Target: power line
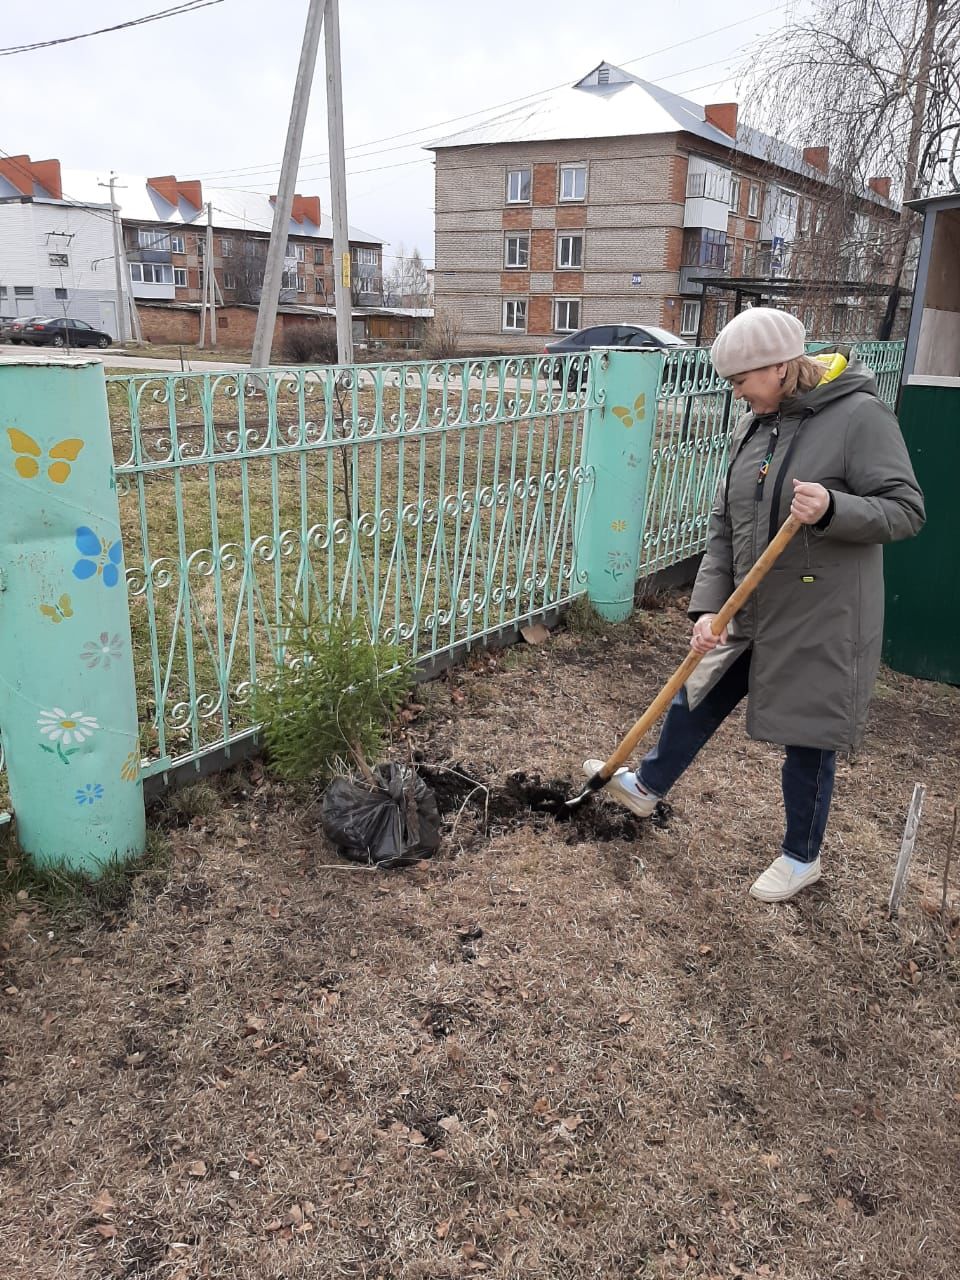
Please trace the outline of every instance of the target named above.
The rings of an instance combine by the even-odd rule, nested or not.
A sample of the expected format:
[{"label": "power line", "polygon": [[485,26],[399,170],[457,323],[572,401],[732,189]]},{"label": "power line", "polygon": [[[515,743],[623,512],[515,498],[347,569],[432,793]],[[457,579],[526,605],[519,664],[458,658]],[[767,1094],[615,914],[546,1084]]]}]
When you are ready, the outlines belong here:
[{"label": "power line", "polygon": [[163,10],[108,27],[70,36],[0,48],[0,56],[4,57],[73,42],[158,21],[168,17],[177,16],[222,3],[224,0],[187,0],[185,2]]},{"label": "power line", "polygon": [[[403,167],[434,163],[430,157],[421,157],[417,159],[363,169],[350,171],[346,175],[350,177]],[[268,176],[259,188],[249,188],[238,185],[216,186],[211,182],[211,189],[239,191],[256,195],[272,189]],[[721,59],[671,74],[670,78],[690,74],[695,71],[725,63],[727,59]],[[691,93],[722,83],[729,79],[729,75],[716,80],[697,85],[682,92]],[[302,168],[297,177],[321,182],[327,175],[325,173],[309,174]],[[369,156],[405,149],[419,144],[413,143],[394,148],[386,148],[379,152],[368,152]],[[364,159],[368,156],[356,156],[355,159]],[[306,166],[311,169],[316,166]]]},{"label": "power line", "polygon": [[[347,149],[352,152],[384,142],[431,132],[450,124],[537,99],[557,90],[569,86],[569,80],[559,84],[513,99],[398,133],[356,144]],[[625,66],[654,57],[691,43],[789,8],[791,0],[750,16],[622,62],[617,65]],[[190,174],[194,178],[211,178],[226,176],[252,176],[257,173],[273,171],[278,167],[276,162],[264,164]],[[666,80],[717,64],[713,62],[662,77]],[[327,158],[327,152],[303,157],[304,161],[319,161]],[[385,150],[401,150],[406,148],[398,147]],[[419,145],[415,141],[406,146]]]}]

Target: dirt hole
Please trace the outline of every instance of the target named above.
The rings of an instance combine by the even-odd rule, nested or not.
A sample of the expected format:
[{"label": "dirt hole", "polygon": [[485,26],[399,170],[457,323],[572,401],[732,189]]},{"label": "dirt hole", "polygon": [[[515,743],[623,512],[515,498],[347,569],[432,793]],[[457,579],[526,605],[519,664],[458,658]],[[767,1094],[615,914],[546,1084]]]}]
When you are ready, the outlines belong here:
[{"label": "dirt hole", "polygon": [[[467,809],[480,818],[481,832],[485,836],[531,824],[544,825],[560,821],[566,829],[565,842],[572,845],[589,840],[597,842],[637,841],[648,824],[610,802],[602,802],[592,797],[581,807],[569,811],[564,803],[579,793],[564,779],[543,780],[539,775],[519,771],[509,775],[503,787],[487,785],[470,766],[460,764],[436,768],[419,762],[417,772],[435,793],[440,814],[446,820],[455,819]],[[666,827],[671,813],[669,806],[661,803],[650,821],[654,826]]]}]

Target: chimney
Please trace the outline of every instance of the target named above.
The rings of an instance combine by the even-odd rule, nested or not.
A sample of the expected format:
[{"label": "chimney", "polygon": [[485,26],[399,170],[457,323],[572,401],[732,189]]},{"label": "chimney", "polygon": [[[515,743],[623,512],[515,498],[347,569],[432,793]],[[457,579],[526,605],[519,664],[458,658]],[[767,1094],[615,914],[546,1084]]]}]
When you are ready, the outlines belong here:
[{"label": "chimney", "polygon": [[868,188],[883,198],[889,200],[891,191],[891,177],[869,177],[867,184]]},{"label": "chimney", "polygon": [[60,162],[55,159],[33,162],[27,154],[0,158],[0,175],[13,185],[23,196],[34,196],[34,185],[40,186],[46,194],[56,199],[62,199],[62,190],[60,170]]},{"label": "chimney", "polygon": [[320,199],[316,196],[306,197],[295,194],[293,200],[291,217],[299,224],[306,220],[319,228],[321,221]]},{"label": "chimney", "polygon": [[805,147],[803,150],[803,161],[808,165],[826,174],[829,167],[829,147]]},{"label": "chimney", "polygon": [[732,138],[737,138],[738,105],[735,101],[731,103],[711,104],[704,107],[705,121]]}]

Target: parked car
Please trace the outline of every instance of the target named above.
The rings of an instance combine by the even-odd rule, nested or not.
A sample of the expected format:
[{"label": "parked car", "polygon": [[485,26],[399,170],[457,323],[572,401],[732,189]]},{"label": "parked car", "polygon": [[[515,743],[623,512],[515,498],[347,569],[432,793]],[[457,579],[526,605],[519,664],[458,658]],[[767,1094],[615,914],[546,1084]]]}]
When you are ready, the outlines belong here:
[{"label": "parked car", "polygon": [[[581,329],[547,344],[544,348],[544,355],[563,356],[587,353],[591,347],[610,347],[651,348],[668,350],[690,346],[685,340],[659,327],[623,323],[598,325]],[[557,381],[562,381],[562,373],[558,367],[555,377]],[[576,375],[571,371],[570,386],[575,385]],[[585,379],[586,369],[580,376]]]},{"label": "parked car", "polygon": [[95,346],[101,348],[109,347],[113,341],[109,334],[95,329],[84,321],[67,317],[44,318],[33,318],[22,330],[22,340],[37,345],[51,345],[57,347],[69,346],[80,347]]},{"label": "parked car", "polygon": [[9,342],[15,344],[24,341],[23,332],[24,327],[44,317],[29,317],[17,316],[15,317],[5,317],[0,324],[0,342]]},{"label": "parked car", "polygon": [[547,344],[544,349],[545,354],[554,355],[580,353],[596,346],[608,347],[612,346],[668,348],[683,347],[690,345],[683,339],[657,326],[641,326],[634,324],[603,324],[581,329]]}]

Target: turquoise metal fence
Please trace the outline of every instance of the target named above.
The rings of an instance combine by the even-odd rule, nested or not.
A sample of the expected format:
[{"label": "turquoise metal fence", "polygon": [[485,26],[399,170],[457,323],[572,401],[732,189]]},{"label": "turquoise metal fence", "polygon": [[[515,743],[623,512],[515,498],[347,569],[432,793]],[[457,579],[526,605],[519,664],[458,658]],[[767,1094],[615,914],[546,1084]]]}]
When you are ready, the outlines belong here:
[{"label": "turquoise metal fence", "polygon": [[[560,360],[536,357],[268,372],[111,376],[108,391],[130,604],[146,774],[229,749],[253,731],[249,696],[258,674],[283,660],[282,627],[289,605],[360,612],[381,636],[401,641],[420,661],[469,644],[584,594],[574,557],[595,490],[586,437],[590,428],[629,427],[637,410],[630,396],[605,416],[606,357],[596,354]],[[688,348],[663,356],[623,355],[661,362],[638,571],[640,580],[700,553],[731,427],[740,411],[703,351]],[[877,372],[880,394],[892,406],[898,389],[904,343],[859,343],[855,352]],[[618,535],[630,526],[613,511],[604,516]]]},{"label": "turquoise metal fence", "polygon": [[593,402],[590,355],[563,359],[533,357],[251,373],[211,373],[110,377],[108,385],[148,774],[229,746],[253,730],[249,697],[259,675],[283,660],[283,627],[292,605],[327,615],[337,608],[368,618],[372,633],[403,644],[420,661],[567,602],[582,589],[573,581],[577,495],[585,480],[581,459],[584,415]]},{"label": "turquoise metal fence", "polygon": [[[710,362],[708,349],[683,348],[666,353],[662,370],[638,576],[640,580],[704,551],[708,522],[716,485],[725,468],[729,433],[746,406],[733,400],[729,384],[717,376]],[[855,343],[852,354],[865,362],[876,374],[880,396],[891,408],[895,406],[903,360],[903,341]],[[808,346],[813,352],[831,344],[811,342]]]}]

